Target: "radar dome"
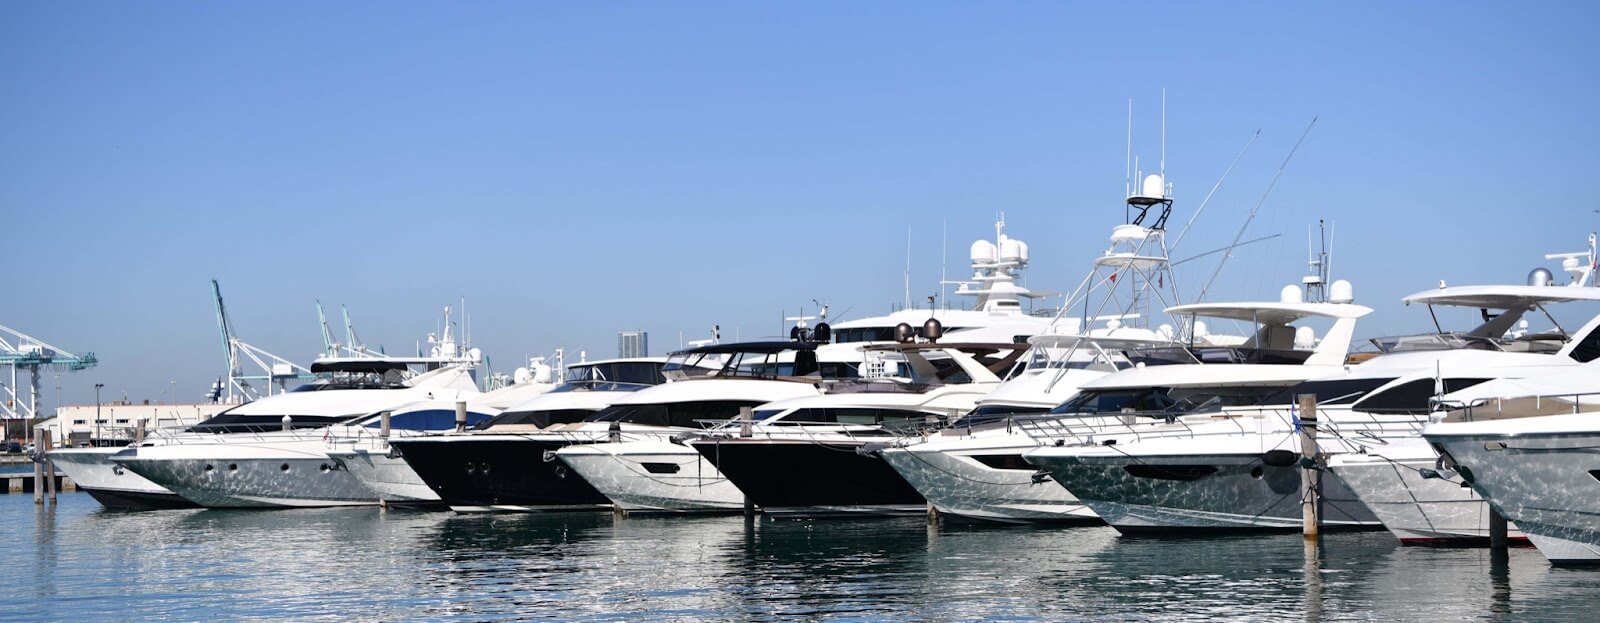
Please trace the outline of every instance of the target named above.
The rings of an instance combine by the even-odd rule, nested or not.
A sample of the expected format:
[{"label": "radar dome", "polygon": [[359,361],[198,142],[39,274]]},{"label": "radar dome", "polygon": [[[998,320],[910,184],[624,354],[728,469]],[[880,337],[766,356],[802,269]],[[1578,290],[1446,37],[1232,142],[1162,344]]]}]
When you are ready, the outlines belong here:
[{"label": "radar dome", "polygon": [[999,249],[999,255],[1001,260],[1007,262],[1015,262],[1021,260],[1023,255],[1021,242],[1015,240],[1007,239],[1001,242]]},{"label": "radar dome", "polygon": [[1528,286],[1536,286],[1540,287],[1549,286],[1554,282],[1554,274],[1546,268],[1540,267],[1532,270],[1528,275],[1527,282]]},{"label": "radar dome", "polygon": [[1025,263],[1029,261],[1029,247],[1025,242],[1018,240],[1020,241],[1016,241],[1020,248],[1020,260]]},{"label": "radar dome", "polygon": [[1303,302],[1303,297],[1300,288],[1294,285],[1285,285],[1280,292],[1280,303],[1297,304]]},{"label": "radar dome", "polygon": [[1308,350],[1314,348],[1316,341],[1314,328],[1307,326],[1296,327],[1294,338],[1294,347],[1299,350]]},{"label": "radar dome", "polygon": [[540,361],[533,366],[532,379],[534,382],[544,384],[553,382],[553,367]]},{"label": "radar dome", "polygon": [[524,384],[529,382],[532,380],[532,376],[529,370],[524,367],[519,367],[514,370],[513,375],[513,384]]},{"label": "radar dome", "polygon": [[468,350],[468,357],[473,363],[481,362],[483,357],[481,349],[475,347]]},{"label": "radar dome", "polygon": [[1196,320],[1194,324],[1193,333],[1194,337],[1201,337],[1209,335],[1208,325],[1203,321]]},{"label": "radar dome", "polygon": [[1329,300],[1333,303],[1346,304],[1354,302],[1353,285],[1347,280],[1340,279],[1335,281],[1331,284]]},{"label": "radar dome", "polygon": [[1162,176],[1158,174],[1153,174],[1146,177],[1143,182],[1142,191],[1142,196],[1156,198],[1165,197],[1165,192]]},{"label": "radar dome", "polygon": [[997,249],[994,244],[986,240],[978,240],[971,245],[970,252],[971,261],[975,263],[993,263],[997,257]]},{"label": "radar dome", "polygon": [[1170,324],[1164,323],[1158,326],[1156,333],[1157,336],[1164,340],[1172,340],[1174,336],[1174,327]]}]

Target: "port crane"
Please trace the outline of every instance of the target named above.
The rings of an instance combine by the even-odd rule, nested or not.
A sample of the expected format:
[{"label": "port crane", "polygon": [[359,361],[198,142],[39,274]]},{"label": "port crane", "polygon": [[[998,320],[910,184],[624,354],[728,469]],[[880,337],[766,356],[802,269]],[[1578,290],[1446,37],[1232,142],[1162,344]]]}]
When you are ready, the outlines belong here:
[{"label": "port crane", "polygon": [[[74,354],[16,330],[0,325],[0,365],[9,368],[10,383],[4,385],[4,403],[0,405],[0,417],[7,419],[21,419],[34,420],[39,418],[40,371],[48,369],[53,370],[78,371],[94,367],[98,362],[94,353]],[[19,392],[18,383],[19,373],[27,373],[30,378],[28,391],[25,397]]]},{"label": "port crane", "polygon": [[[313,380],[317,377],[308,369],[243,341],[234,334],[233,324],[227,313],[217,280],[213,279],[212,283],[219,328],[225,350],[228,375],[226,381],[218,379],[207,396],[211,401],[233,404],[251,401],[264,396],[287,391],[289,382],[305,382]],[[247,360],[259,368],[262,372],[254,374],[246,374],[243,368]],[[254,383],[261,383],[259,390]]]}]

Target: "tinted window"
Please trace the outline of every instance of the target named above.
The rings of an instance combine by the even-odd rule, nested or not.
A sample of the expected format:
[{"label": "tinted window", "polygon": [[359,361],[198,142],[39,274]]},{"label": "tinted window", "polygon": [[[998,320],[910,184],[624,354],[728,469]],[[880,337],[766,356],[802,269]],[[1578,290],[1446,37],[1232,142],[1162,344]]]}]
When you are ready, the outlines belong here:
[{"label": "tinted window", "polygon": [[909,410],[868,408],[807,408],[794,411],[773,424],[835,423],[842,424],[875,425],[887,422],[922,421],[935,415],[919,411]]},{"label": "tinted window", "polygon": [[1011,405],[984,405],[977,408],[955,421],[951,426],[957,428],[982,425],[990,422],[999,421],[1009,417],[1045,414],[1048,410],[1041,407],[1035,407]]},{"label": "tinted window", "polygon": [[1570,356],[1578,362],[1586,363],[1594,360],[1600,357],[1600,328],[1595,329],[1597,330],[1592,331],[1579,342],[1570,353]]},{"label": "tinted window", "polygon": [[[1352,408],[1363,412],[1409,414],[1424,414],[1429,412],[1429,400],[1435,397],[1435,381],[1431,379],[1419,379],[1373,394],[1355,403]],[[1464,389],[1486,381],[1489,379],[1443,379],[1444,394]]]},{"label": "tinted window", "polygon": [[1082,391],[1061,405],[1050,411],[1051,414],[1083,414],[1119,413],[1124,409],[1132,409],[1136,411],[1161,411],[1172,405],[1172,401],[1165,395],[1164,390],[1143,388],[1130,390]]},{"label": "tinted window", "polygon": [[[430,409],[398,413],[391,416],[391,429],[429,431],[449,430],[455,427],[455,411],[450,409]],[[468,411],[467,415],[467,427],[475,427],[493,418],[487,414]],[[381,419],[375,419],[365,426],[376,429],[381,428]]]},{"label": "tinted window", "polygon": [[1349,404],[1360,399],[1370,392],[1394,380],[1393,378],[1370,378],[1368,379],[1346,379],[1303,382],[1272,394],[1262,401],[1261,405],[1286,405],[1296,402],[1297,396],[1307,394],[1316,395],[1319,404]]},{"label": "tinted window", "polygon": [[616,405],[594,414],[588,421],[624,422],[646,425],[683,427],[699,427],[699,420],[727,420],[739,415],[741,407],[753,407],[764,403],[754,401],[702,401],[696,402],[631,405]]},{"label": "tinted window", "polygon": [[474,428],[482,429],[500,425],[531,425],[542,428],[555,424],[578,422],[593,415],[596,411],[585,409],[566,409],[564,410],[535,410],[508,412],[503,413],[478,425]]}]

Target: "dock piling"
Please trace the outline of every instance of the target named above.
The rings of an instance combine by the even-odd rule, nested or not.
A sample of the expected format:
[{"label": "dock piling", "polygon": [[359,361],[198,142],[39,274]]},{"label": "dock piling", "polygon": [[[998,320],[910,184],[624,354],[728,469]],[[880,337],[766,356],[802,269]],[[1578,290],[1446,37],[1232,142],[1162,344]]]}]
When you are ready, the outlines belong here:
[{"label": "dock piling", "polygon": [[1316,440],[1317,432],[1316,396],[1312,394],[1303,394],[1298,396],[1299,421],[1298,426],[1301,443],[1302,467],[1302,532],[1306,539],[1319,539],[1322,514],[1322,499],[1320,486],[1323,458]]}]

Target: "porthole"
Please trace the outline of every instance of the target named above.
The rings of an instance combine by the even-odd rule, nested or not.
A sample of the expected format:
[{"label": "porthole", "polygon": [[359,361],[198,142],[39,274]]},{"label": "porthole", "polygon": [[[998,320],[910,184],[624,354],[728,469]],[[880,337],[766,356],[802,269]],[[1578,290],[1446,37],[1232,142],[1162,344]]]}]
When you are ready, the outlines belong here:
[{"label": "porthole", "polygon": [[331,466],[327,464],[321,464],[320,469],[323,473],[327,473],[332,470]]},{"label": "porthole", "polygon": [[473,463],[467,462],[465,465],[465,472],[470,475],[476,473],[476,470]]},{"label": "porthole", "polygon": [[238,468],[237,464],[230,463],[227,469],[231,472],[237,471]]},{"label": "porthole", "polygon": [[487,462],[479,464],[479,472],[486,475],[490,472],[490,466]]},{"label": "porthole", "polygon": [[214,466],[210,464],[206,464],[203,468],[205,472],[210,472],[214,470]]},{"label": "porthole", "polygon": [[1264,468],[1258,465],[1253,468],[1250,473],[1251,477],[1258,480],[1262,479],[1264,476]]},{"label": "porthole", "polygon": [[280,470],[284,472],[286,472],[290,471],[290,466],[288,463],[284,463],[280,465]]}]

